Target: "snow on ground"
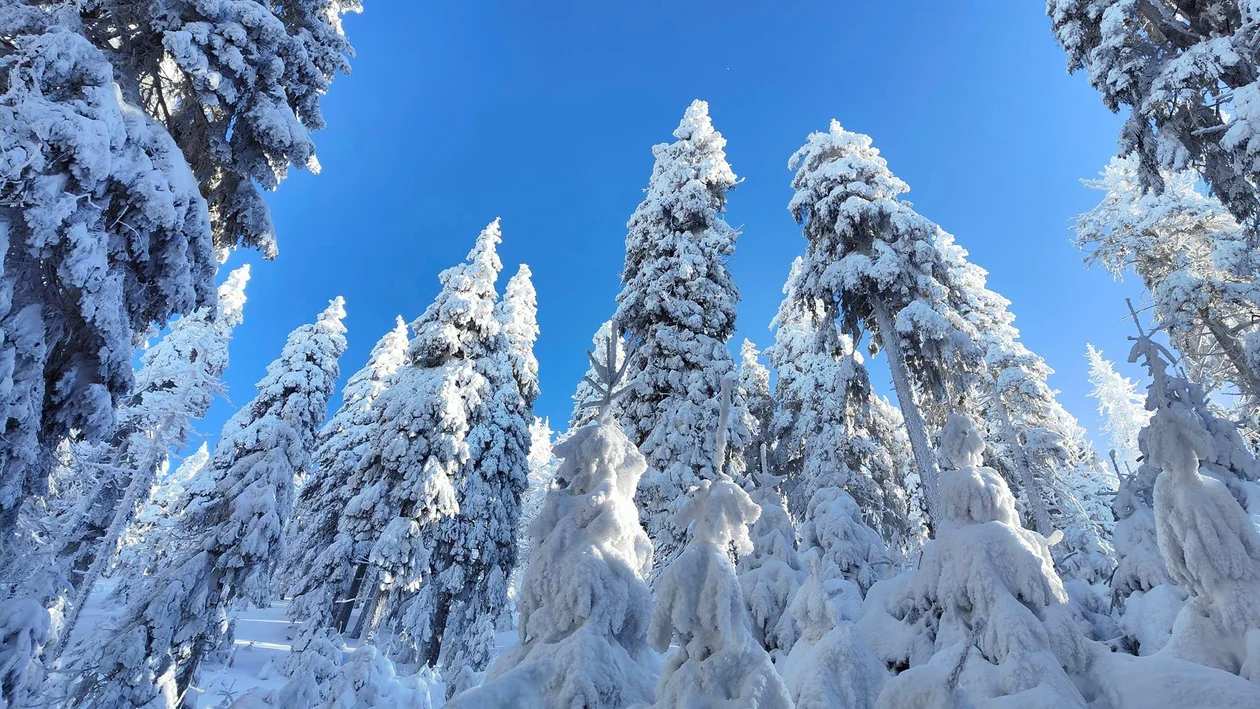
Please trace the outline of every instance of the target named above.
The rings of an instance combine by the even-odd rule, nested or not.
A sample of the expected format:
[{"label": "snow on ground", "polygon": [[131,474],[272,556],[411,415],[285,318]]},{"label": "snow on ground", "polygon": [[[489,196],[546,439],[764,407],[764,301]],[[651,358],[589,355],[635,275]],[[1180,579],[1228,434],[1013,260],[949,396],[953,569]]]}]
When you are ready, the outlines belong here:
[{"label": "snow on ground", "polygon": [[[202,667],[201,695],[196,707],[200,709],[210,709],[230,702],[252,688],[257,687],[267,690],[279,689],[286,681],[282,671],[299,626],[289,621],[286,615],[287,601],[276,601],[266,608],[251,608],[237,615],[234,647],[226,663],[207,663]],[[124,605],[110,597],[117,583],[110,578],[98,584],[89,598],[74,633],[76,641],[90,634]],[[517,643],[517,629],[496,633],[494,656]],[[445,688],[436,676],[429,689],[432,706],[437,709],[444,705]],[[357,641],[349,640],[345,652],[346,659],[357,649]],[[400,668],[400,672],[410,672],[411,668]]]}]

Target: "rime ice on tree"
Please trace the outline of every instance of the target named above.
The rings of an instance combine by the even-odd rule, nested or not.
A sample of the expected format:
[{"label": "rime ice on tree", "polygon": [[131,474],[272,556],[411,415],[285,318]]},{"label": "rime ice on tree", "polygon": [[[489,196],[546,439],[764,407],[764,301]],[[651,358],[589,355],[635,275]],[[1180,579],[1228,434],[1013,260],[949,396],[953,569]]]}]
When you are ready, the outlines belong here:
[{"label": "rime ice on tree", "polygon": [[327,415],[326,407],[338,376],[338,359],[345,348],[342,298],[335,298],[314,324],[303,325],[290,334],[279,358],[269,365],[266,376],[257,384],[258,394],[226,423],[206,474],[210,484],[194,493],[180,521],[180,535],[200,536],[201,543],[167,565],[141,589],[104,642],[85,642],[72,665],[81,671],[72,690],[76,702],[86,706],[145,707],[156,701],[171,704],[196,681],[199,662],[219,642],[231,612],[246,602],[261,603],[269,600],[269,577],[283,550],[283,526],[291,510],[294,476],[309,466],[314,434]]},{"label": "rime ice on tree", "polygon": [[[726,194],[737,182],[724,153],[726,141],[714,128],[705,101],[691,103],[674,133],[675,142],[653,146],[654,165],[645,196],[627,223],[626,253],[616,319],[640,348],[630,373],[635,381],[618,407],[619,420],[648,460],[649,469],[637,499],[657,552],[657,565],[667,563],[681,545],[686,532],[671,525],[672,516],[688,490],[701,480],[715,478],[709,424],[717,415],[717,398],[722,379],[737,370],[726,344],[734,332],[738,292],[725,262],[734,252],[738,231],[725,222]],[[732,462],[743,463],[738,453],[749,439],[749,420],[741,398],[737,396],[732,424]]]},{"label": "rime ice on tree", "polygon": [[597,419],[573,432],[554,447],[562,461],[540,512],[530,525],[531,549],[518,598],[520,645],[504,652],[488,670],[485,684],[453,699],[452,708],[482,709],[533,706],[559,709],[575,706],[614,709],[652,700],[655,675],[646,638],[652,599],[644,578],[651,566],[652,545],[640,525],[633,497],[647,464],[613,417],[613,404],[621,391],[628,358],[621,354],[617,336],[609,334],[602,344],[603,357],[591,356],[593,373],[588,382]]},{"label": "rime ice on tree", "polygon": [[1087,657],[1078,622],[1052,562],[1046,538],[1021,527],[1010,490],[995,471],[980,466],[984,442],[972,423],[954,414],[942,434],[940,459],[947,470],[941,477],[942,516],[917,568],[871,588],[859,626],[877,655],[891,666],[910,667],[892,679],[880,700],[880,707],[954,706],[967,701],[1029,693],[1054,706],[1084,706],[1084,701],[1069,676],[1085,670]]}]

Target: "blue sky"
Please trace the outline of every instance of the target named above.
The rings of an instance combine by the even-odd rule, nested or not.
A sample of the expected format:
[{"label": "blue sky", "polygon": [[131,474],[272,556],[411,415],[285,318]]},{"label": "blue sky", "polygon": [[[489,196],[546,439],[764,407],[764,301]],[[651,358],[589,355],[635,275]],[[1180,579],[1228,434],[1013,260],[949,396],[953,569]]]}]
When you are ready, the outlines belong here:
[{"label": "blue sky", "polygon": [[[979,0],[952,3],[484,2],[371,2],[345,25],[357,51],[351,76],[338,77],[323,104],[328,127],[316,134],[322,174],[295,173],[270,198],[282,253],[273,263],[240,251],[227,264],[255,263],[244,324],[236,332],[227,379],[233,403],[243,404],[291,329],[312,319],[332,295],[346,296],[350,347],[342,362],[343,377],[362,366],[370,347],[400,313],[410,322],[433,299],[440,270],[461,260],[481,227],[496,216],[503,217],[505,280],[522,261],[531,264],[539,296],[542,397],[536,411],[563,429],[591,335],[614,308],[627,221],[652,170],[651,145],[667,140],[691,99],[707,99],[715,125],[728,139],[727,156],[743,183],[730,195],[728,220],[744,232],[729,266],[742,293],[738,335],[765,347],[790,262],[805,245],[785,206],[790,198],[788,158],[812,130],[825,130],[830,118],[873,137],[895,173],[910,184],[916,209],[956,235],[977,263],[990,270],[990,286],[1010,299],[1026,344],[1049,361],[1064,404],[1093,432],[1099,422],[1087,393],[1085,343],[1090,340],[1115,360],[1127,356],[1124,296],[1137,294],[1136,282],[1116,283],[1102,270],[1086,270],[1070,241],[1070,219],[1098,201],[1078,180],[1095,175],[1113,153],[1120,119],[1106,110],[1082,76],[1069,76],[1040,3]],[[221,401],[200,429],[214,436],[233,406]],[[877,386],[887,391],[889,377],[881,358],[870,365]]]}]

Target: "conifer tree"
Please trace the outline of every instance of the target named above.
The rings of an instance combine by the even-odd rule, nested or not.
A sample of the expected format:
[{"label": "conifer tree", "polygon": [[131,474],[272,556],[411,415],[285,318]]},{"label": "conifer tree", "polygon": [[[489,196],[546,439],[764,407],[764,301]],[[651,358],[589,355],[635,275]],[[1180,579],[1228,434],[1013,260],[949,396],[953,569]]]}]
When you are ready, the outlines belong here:
[{"label": "conifer tree", "polygon": [[188,691],[196,681],[200,661],[220,641],[231,613],[246,602],[263,603],[269,599],[269,575],[283,552],[283,527],[292,507],[294,477],[310,465],[310,451],[338,376],[338,359],[345,349],[343,300],[338,296],[313,322],[291,332],[281,353],[257,385],[258,394],[226,423],[206,474],[209,485],[195,490],[179,523],[181,536],[200,536],[202,541],[141,585],[115,627],[107,630],[104,638],[92,636],[80,645],[73,701],[82,706],[139,707],[193,703]]},{"label": "conifer tree", "polygon": [[797,258],[783,289],[785,296],[774,322],[775,342],[767,354],[777,373],[776,396],[779,406],[774,418],[775,457],[779,474],[787,477],[787,503],[795,517],[803,521],[814,493],[826,487],[841,487],[858,500],[863,512],[898,551],[917,545],[921,522],[911,519],[905,483],[910,455],[900,420],[872,390],[862,358],[846,335],[840,334],[825,316],[822,300],[804,295],[801,290],[804,260]]},{"label": "conifer tree", "polygon": [[744,339],[740,352],[741,357],[738,376],[739,392],[746,404],[751,421],[750,439],[744,450],[744,468],[746,472],[758,471],[768,475],[768,470],[761,470],[761,457],[764,451],[768,456],[774,448],[773,430],[775,403],[771,392],[769,371],[760,361],[760,353],[750,340]]},{"label": "conifer tree", "polygon": [[1096,180],[1085,181],[1086,186],[1104,193],[1099,205],[1077,219],[1077,246],[1088,251],[1087,263],[1101,265],[1118,278],[1130,270],[1138,275],[1151,297],[1155,321],[1168,335],[1192,379],[1206,390],[1236,397],[1241,418],[1251,416],[1260,397],[1260,260],[1255,247],[1254,229],[1242,228],[1215,197],[1199,192],[1193,172],[1169,173],[1162,176],[1162,193],[1143,192],[1137,158],[1113,159]]},{"label": "conifer tree", "polygon": [[152,574],[170,557],[177,556],[184,551],[182,540],[176,538],[172,532],[191,495],[191,490],[211,458],[208,444],[203,442],[195,451],[184,458],[174,470],[167,470],[158,476],[148,498],[139,508],[124,538],[117,565],[113,573],[120,578]]},{"label": "conifer tree", "polygon": [[1143,408],[1143,398],[1138,394],[1136,383],[1116,372],[1112,362],[1104,358],[1102,352],[1087,343],[1087,357],[1089,364],[1089,380],[1092,386],[1090,396],[1098,402],[1098,413],[1104,416],[1102,431],[1108,435],[1112,450],[1116,452],[1118,469],[1124,474],[1132,474],[1139,466],[1138,433],[1149,422],[1150,414]]},{"label": "conifer tree", "polygon": [[751,545],[747,527],[758,518],[758,506],[724,474],[716,480],[703,480],[680,511],[679,528],[692,528],[692,537],[683,551],[662,572],[655,586],[657,602],[647,636],[653,648],[663,653],[677,646],[667,657],[657,689],[655,707],[678,709],[716,704],[719,700],[752,709],[787,709],[793,705],[783,681],[774,668],[768,654],[754,638],[748,624],[742,590],[726,550],[733,544],[738,553],[746,555]]},{"label": "conifer tree", "polygon": [[67,435],[97,441],[113,432],[115,411],[133,387],[132,356],[136,345],[151,326],[163,327],[173,316],[215,305],[214,263],[206,204],[183,163],[178,147],[162,127],[115,93],[115,76],[106,56],[83,37],[58,25],[65,15],[13,1],[0,8],[0,22],[5,38],[0,56],[0,136],[7,157],[0,169],[0,229],[6,245],[0,282],[0,388],[6,393],[0,406],[0,533],[6,538],[22,501],[45,490],[52,459],[51,448]]},{"label": "conifer tree", "polygon": [[249,0],[212,3],[139,4],[122,0],[104,0],[80,11],[81,32],[108,55],[124,96],[162,123],[178,145],[209,206],[216,248],[223,250],[242,245],[258,249],[269,259],[277,254],[275,230],[261,192],[276,189],[291,167],[319,170],[310,133],[325,126],[319,104],[336,73],[348,74],[352,49],[342,31],[341,14],[362,10],[359,0],[289,0],[277,3]]},{"label": "conifer tree", "polygon": [[1195,170],[1234,217],[1254,234],[1260,209],[1258,193],[1260,142],[1256,138],[1260,94],[1253,34],[1260,19],[1251,3],[1231,0],[1204,2],[1149,3],[1118,0],[1048,0],[1045,7],[1057,39],[1068,55],[1068,71],[1083,70],[1109,110],[1128,112],[1118,140],[1118,155],[1135,155],[1136,175],[1144,192],[1158,193],[1169,188],[1165,171]]},{"label": "conifer tree", "polygon": [[494,623],[509,606],[509,579],[518,562],[518,532],[521,513],[521,498],[529,483],[532,406],[538,390],[533,344],[537,331],[533,291],[526,266],[511,280],[495,312],[503,334],[491,343],[491,350],[477,363],[493,392],[480,424],[468,435],[474,458],[457,488],[459,514],[437,523],[433,575],[409,612],[414,619],[425,613],[432,623],[421,631],[422,653],[438,653],[448,699],[473,686],[477,676],[487,667],[494,647]]},{"label": "conifer tree", "polygon": [[611,334],[603,344],[604,357],[596,362],[589,384],[597,420],[572,432],[554,449],[562,461],[541,511],[530,525],[531,550],[520,591],[520,646],[506,650],[488,669],[486,684],[454,698],[451,708],[506,709],[523,706],[617,709],[651,701],[654,670],[647,640],[652,598],[644,578],[651,568],[652,548],[634,505],[634,495],[647,464],[613,417],[613,402],[622,384],[624,359]]},{"label": "conifer tree", "polygon": [[539,333],[537,318],[537,297],[532,281],[532,273],[528,265],[521,264],[516,274],[509,279],[502,298],[496,307],[496,317],[501,324],[508,347],[508,355],[516,382],[525,406],[532,408],[539,394],[538,371],[538,362],[534,352],[534,345]]},{"label": "conifer tree", "polygon": [[869,331],[873,351],[883,350],[887,357],[929,509],[936,514],[937,469],[924,420],[925,409],[938,422],[945,404],[967,395],[974,383],[956,374],[975,370],[974,362],[979,356],[974,329],[948,301],[947,263],[933,244],[940,227],[917,214],[901,196],[910,188],[891,173],[868,136],[846,131],[834,120],[828,132],[815,132],[793,156],[788,166],[796,171],[792,184],[795,194],[788,207],[809,241],[801,272],[797,297],[821,300],[826,320],[838,320],[842,331],[858,342]]},{"label": "conifer tree", "polygon": [[408,344],[407,327],[401,317],[397,317],[395,327],[384,335],[374,346],[364,367],[349,378],[342,392],[342,404],[317,435],[312,469],[298,493],[294,513],[288,532],[291,560],[285,574],[290,602],[286,611],[292,621],[303,623],[302,633],[309,633],[330,625],[336,610],[355,596],[353,559],[346,554],[347,545],[334,546],[341,516],[351,497],[359,491],[352,486],[358,465],[372,439],[376,422],[372,408],[376,400],[389,384],[389,379],[404,363]]},{"label": "conifer tree", "polygon": [[[112,563],[121,537],[135,516],[137,505],[147,499],[160,469],[165,466],[170,452],[186,445],[194,421],[204,417],[216,396],[223,393],[222,377],[228,365],[228,347],[234,328],[241,323],[250,268],[247,264],[231,272],[219,289],[217,310],[201,309],[176,321],[167,335],[142,355],[134,392],[116,416],[119,423],[108,448],[97,447],[80,458],[80,465],[95,468],[96,489],[80,514],[74,515],[67,525],[69,532],[59,553],[67,559],[67,567],[73,575],[73,594],[62,619],[61,642],[68,640],[95,581]],[[54,659],[62,647],[59,642],[52,652]]]},{"label": "conifer tree", "polygon": [[859,626],[877,656],[891,667],[910,667],[893,678],[880,696],[880,707],[971,706],[992,698],[1036,696],[1048,706],[1078,707],[1086,705],[1072,678],[1087,670],[1089,650],[1060,577],[1055,573],[1048,547],[1053,542],[1021,526],[1011,492],[998,472],[982,466],[984,443],[982,435],[966,417],[953,413],[942,433],[939,457],[943,468],[941,516],[936,519],[933,540],[925,547],[919,565],[903,575],[876,585],[868,593]]},{"label": "conifer tree", "polygon": [[1189,600],[1179,612],[1163,654],[1217,668],[1260,683],[1260,594],[1260,534],[1237,498],[1244,481],[1252,485],[1260,476],[1260,465],[1228,421],[1217,417],[1209,410],[1197,385],[1167,372],[1172,355],[1151,339],[1138,322],[1139,331],[1129,361],[1142,360],[1153,377],[1146,405],[1153,417],[1142,435],[1143,451],[1151,466],[1159,470],[1154,482],[1154,512],[1159,547],[1170,579],[1188,592]]},{"label": "conifer tree", "polygon": [[744,600],[748,608],[754,638],[777,660],[787,654],[799,635],[798,629],[787,613],[788,606],[806,577],[797,551],[797,533],[786,508],[786,502],[777,486],[784,479],[759,472],[754,474],[755,487],[751,497],[761,510],[759,516],[750,528],[751,550],[737,560],[737,570]]},{"label": "conifer tree", "polygon": [[455,489],[472,457],[469,434],[480,421],[484,403],[491,395],[489,382],[476,366],[503,333],[494,315],[496,296],[493,284],[501,268],[496,248],[501,239],[497,219],[481,231],[465,262],[439,273],[442,291],[414,323],[406,362],[373,406],[377,429],[360,467],[365,479],[347,507],[339,537],[357,547],[351,552],[357,559],[368,558],[378,574],[379,595],[365,611],[379,620],[385,613],[380,600],[391,594],[414,594],[428,578],[434,545],[432,524],[459,511]]},{"label": "conifer tree", "polygon": [[[626,254],[616,320],[640,347],[630,369],[634,382],[619,408],[620,421],[648,461],[650,473],[642,483],[638,503],[657,552],[657,563],[665,563],[674,556],[685,535],[669,521],[691,487],[714,477],[710,423],[717,418],[716,401],[722,379],[737,369],[726,343],[734,333],[738,293],[725,262],[734,252],[738,232],[723,219],[727,192],[738,183],[724,155],[725,139],[713,127],[706,102],[697,100],[688,107],[671,143],[653,146],[654,166],[645,197],[627,223]],[[730,446],[736,459],[749,441],[749,420],[741,398],[736,398]]]}]

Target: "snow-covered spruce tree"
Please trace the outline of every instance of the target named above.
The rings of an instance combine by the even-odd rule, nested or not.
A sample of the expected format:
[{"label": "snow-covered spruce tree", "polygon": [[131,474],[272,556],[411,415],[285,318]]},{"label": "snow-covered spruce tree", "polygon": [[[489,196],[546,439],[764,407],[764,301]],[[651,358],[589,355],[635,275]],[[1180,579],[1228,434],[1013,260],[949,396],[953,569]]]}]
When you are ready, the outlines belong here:
[{"label": "snow-covered spruce tree", "polygon": [[[880,659],[876,657],[850,618],[842,617],[815,564],[813,571],[793,599],[789,611],[796,627],[800,629],[800,638],[779,667],[796,709],[874,709],[878,697],[890,674]],[[860,615],[860,606],[855,599],[844,599],[850,602],[852,616]]]},{"label": "snow-covered spruce tree", "polygon": [[769,370],[760,361],[761,354],[750,340],[745,339],[741,345],[738,375],[739,394],[745,402],[750,418],[750,439],[743,450],[745,472],[758,471],[765,474],[770,472],[762,469],[761,460],[764,451],[768,456],[774,449],[773,428],[775,404],[771,391]]},{"label": "snow-covered spruce tree", "polygon": [[973,375],[979,399],[966,402],[960,409],[984,421],[991,465],[1004,475],[1024,507],[1025,525],[1048,537],[1055,528],[1064,531],[1065,541],[1053,550],[1061,574],[1091,582],[1106,578],[1113,567],[1107,538],[1113,522],[1109,506],[1119,482],[1094,452],[1077,420],[1059,403],[1047,380],[1053,371],[1044,360],[1024,346],[1010,310],[1010,301],[987,287],[987,271],[968,260],[968,252],[949,234],[939,229],[934,244],[948,265],[949,297],[956,310],[974,326],[975,341],[985,355],[980,367]]},{"label": "snow-covered spruce tree", "polygon": [[521,497],[529,484],[530,425],[533,421],[532,405],[538,390],[533,345],[537,329],[534,318],[533,289],[525,267],[510,284],[495,313],[503,334],[491,341],[487,355],[476,363],[492,392],[478,425],[469,432],[468,442],[473,456],[456,489],[459,511],[454,517],[434,523],[436,543],[431,577],[404,620],[410,628],[420,628],[421,656],[440,661],[447,700],[474,685],[487,666],[494,647],[494,626],[509,604],[509,579],[518,561],[518,537]]},{"label": "snow-covered spruce tree", "polygon": [[751,543],[747,526],[757,520],[759,509],[746,493],[723,474],[715,480],[702,480],[676,515],[679,529],[691,529],[691,539],[676,559],[662,570],[655,584],[656,602],[648,634],[652,647],[663,654],[674,644],[678,647],[667,656],[657,688],[655,707],[680,709],[726,704],[754,709],[787,708],[793,706],[786,689],[769,656],[753,636],[739,582],[726,550],[733,545],[738,554],[747,554]]},{"label": "snow-covered spruce tree", "polygon": [[[677,141],[653,146],[654,166],[645,197],[627,223],[626,254],[616,320],[639,346],[631,367],[632,386],[617,409],[623,426],[647,459],[650,471],[643,481],[638,502],[647,529],[655,544],[657,565],[668,564],[682,544],[686,531],[672,526],[673,513],[686,499],[685,493],[703,479],[714,478],[710,422],[716,420],[718,391],[723,378],[737,371],[727,344],[734,332],[738,292],[725,262],[734,252],[738,232],[723,220],[727,192],[738,182],[725,158],[725,139],[713,127],[705,101],[692,102],[673,134]],[[736,397],[729,452],[736,464],[733,474],[742,475],[741,452],[749,442],[750,421],[741,397]]]},{"label": "snow-covered spruce tree", "polygon": [[394,328],[381,337],[371,351],[364,367],[350,377],[342,391],[342,404],[317,435],[312,469],[297,494],[294,513],[287,532],[290,560],[285,571],[285,588],[291,600],[286,610],[290,620],[304,624],[301,633],[311,634],[331,625],[338,609],[356,596],[363,581],[362,573],[356,576],[354,559],[349,556],[349,545],[335,545],[340,519],[350,499],[358,490],[351,486],[357,469],[373,437],[376,422],[372,407],[394,373],[404,364],[408,345],[407,326],[399,316]]},{"label": "snow-covered spruce tree", "polygon": [[70,597],[59,631],[60,639],[50,655],[55,659],[72,632],[84,603],[97,579],[113,562],[121,538],[134,517],[139,504],[147,499],[160,469],[165,466],[170,452],[184,447],[193,432],[193,422],[204,417],[216,397],[224,392],[221,380],[229,361],[228,347],[235,327],[242,322],[250,267],[245,265],[231,272],[218,291],[218,309],[202,308],[176,321],[160,341],[142,354],[133,392],[116,414],[118,425],[107,446],[97,446],[79,456],[78,465],[95,469],[95,490],[82,509],[65,521],[66,533],[59,555],[65,558],[71,576]]},{"label": "snow-covered spruce tree", "polygon": [[174,470],[168,470],[159,475],[149,496],[139,507],[132,523],[124,535],[114,574],[120,577],[151,575],[164,565],[166,559],[182,554],[185,550],[181,542],[171,533],[178,522],[178,518],[191,496],[191,488],[211,459],[208,444],[203,442],[195,451],[184,458]]},{"label": "snow-covered spruce tree", "polygon": [[1156,192],[1169,187],[1163,171],[1196,170],[1233,216],[1255,233],[1260,201],[1257,192],[1260,143],[1256,137],[1260,106],[1260,82],[1257,78],[1257,53],[1252,39],[1260,21],[1253,3],[1237,0],[1214,0],[1210,2],[1136,2],[1132,0],[1047,0],[1046,7],[1056,37],[1067,53],[1069,72],[1084,69],[1091,85],[1100,92],[1104,104],[1113,111],[1125,110],[1128,115],[1119,135],[1118,155],[1137,155],[1136,172],[1144,190]]},{"label": "snow-covered spruce tree", "polygon": [[123,96],[162,123],[178,145],[209,204],[216,248],[229,249],[241,244],[258,249],[268,258],[277,254],[275,230],[261,191],[275,189],[291,167],[319,170],[310,132],[325,127],[319,103],[336,73],[348,73],[352,49],[342,31],[341,14],[361,10],[359,0],[288,0],[268,3],[261,0],[234,0],[210,3],[192,2],[136,3],[125,0],[106,0],[79,8],[76,29],[108,55]]},{"label": "snow-covered spruce tree", "polygon": [[862,359],[847,336],[838,333],[825,318],[822,301],[800,293],[803,259],[797,258],[783,289],[785,296],[774,321],[775,343],[767,352],[777,374],[776,397],[778,404],[771,430],[775,446],[773,459],[777,473],[786,477],[788,507],[798,519],[804,516],[813,493],[824,487],[839,486],[849,490],[875,525],[899,548],[918,535],[909,516],[904,484],[909,456],[900,421],[892,422],[872,391]]},{"label": "snow-covered spruce tree", "polygon": [[495,316],[502,326],[503,333],[507,341],[508,355],[514,377],[526,407],[531,409],[539,396],[538,363],[533,347],[539,334],[537,319],[537,297],[532,281],[532,273],[528,265],[521,264],[516,274],[509,279],[503,295],[496,307]]},{"label": "snow-covered spruce tree", "polygon": [[1084,672],[1088,658],[1079,618],[1071,607],[1043,536],[1021,527],[1013,496],[999,473],[981,465],[985,442],[970,420],[955,413],[943,431],[939,459],[946,470],[941,477],[941,513],[918,567],[874,586],[868,594],[859,628],[877,656],[893,668],[909,668],[892,679],[880,698],[880,708],[966,706],[989,698],[1012,697],[1046,706],[1085,706],[1084,700],[1069,676]]},{"label": "snow-covered spruce tree", "polygon": [[948,264],[934,244],[939,227],[916,213],[901,197],[910,187],[892,174],[868,136],[846,131],[834,120],[828,132],[814,132],[790,160],[795,194],[788,207],[809,241],[800,276],[799,297],[822,300],[827,319],[838,319],[842,330],[858,343],[867,331],[872,335],[870,348],[885,351],[929,509],[935,515],[938,472],[923,416],[926,409],[938,421],[946,403],[965,396],[973,383],[957,375],[973,370],[980,353],[974,341],[974,328],[948,300]]},{"label": "snow-covered spruce tree", "polygon": [[[438,276],[443,289],[414,323],[406,362],[374,404],[377,428],[359,468],[362,479],[343,516],[335,545],[349,544],[351,558],[375,568],[355,571],[375,575],[375,595],[368,596],[363,613],[370,615],[369,630],[397,606],[384,607],[388,598],[414,594],[430,576],[430,564],[435,544],[432,524],[457,513],[456,487],[473,457],[468,434],[483,421],[492,393],[489,383],[477,364],[503,336],[494,314],[496,296],[494,284],[501,267],[496,248],[501,239],[498,219],[481,231],[465,262],[445,270]],[[408,628],[411,643],[417,642],[417,631]]]},{"label": "snow-covered spruce tree", "polygon": [[805,563],[818,565],[815,572],[825,583],[834,579],[843,579],[852,583],[864,594],[876,582],[887,577],[891,564],[886,544],[879,534],[864,523],[859,506],[849,494],[837,487],[823,487],[813,495],[801,527],[800,553]]},{"label": "snow-covered spruce tree", "polygon": [[737,559],[737,570],[744,600],[747,606],[754,638],[777,660],[786,655],[799,635],[796,625],[785,613],[805,577],[797,551],[796,530],[786,509],[786,503],[777,486],[784,480],[764,472],[753,473],[755,484],[751,497],[760,509],[760,514],[750,529],[751,551]]},{"label": "snow-covered spruce tree", "polygon": [[1099,264],[1118,277],[1129,271],[1136,273],[1151,296],[1155,320],[1168,334],[1170,342],[1179,353],[1191,379],[1206,390],[1238,397],[1239,418],[1251,417],[1260,398],[1260,258],[1257,254],[1254,229],[1241,228],[1215,197],[1200,193],[1193,173],[1169,173],[1162,176],[1163,192],[1143,192],[1137,158],[1113,159],[1096,180],[1085,180],[1086,185],[1105,194],[1097,207],[1077,219],[1076,244],[1088,252],[1087,263]]},{"label": "snow-covered spruce tree", "polygon": [[529,477],[528,486],[521,498],[521,515],[517,533],[518,561],[509,578],[509,603],[501,613],[497,626],[498,630],[505,631],[518,626],[519,602],[524,571],[532,549],[532,537],[530,531],[533,521],[540,513],[557,474],[561,460],[554,454],[553,435],[548,420],[536,417],[530,427]]},{"label": "snow-covered spruce tree", "polygon": [[53,445],[72,433],[89,440],[107,436],[114,429],[114,411],[133,386],[133,350],[151,326],[163,326],[174,315],[214,305],[214,262],[207,207],[176,146],[164,129],[132,104],[119,100],[109,59],[83,37],[60,25],[71,16],[12,1],[0,9],[0,141],[8,157],[0,168],[0,230],[5,245],[0,286],[0,386],[6,393],[0,409],[0,533],[6,535],[23,500],[45,488]]},{"label": "snow-covered spruce tree", "polygon": [[80,706],[138,707],[167,706],[194,701],[187,694],[196,680],[200,661],[219,641],[231,612],[245,602],[262,603],[269,599],[269,575],[283,552],[283,527],[292,507],[294,477],[310,465],[310,451],[338,376],[338,359],[346,347],[343,300],[338,296],[313,322],[291,332],[281,353],[257,385],[258,394],[226,422],[209,466],[204,473],[212,484],[194,491],[175,534],[201,537],[202,543],[165,567],[141,587],[116,624],[102,635],[86,638],[78,649],[76,684],[71,689],[73,701]]},{"label": "snow-covered spruce tree", "polygon": [[1142,396],[1138,393],[1136,383],[1115,371],[1113,363],[1103,357],[1103,353],[1087,343],[1087,357],[1089,365],[1090,396],[1098,402],[1098,413],[1104,417],[1102,431],[1108,435],[1111,448],[1117,454],[1115,463],[1121,474],[1133,474],[1139,466],[1138,434],[1149,422],[1151,414],[1144,409]]},{"label": "snow-covered spruce tree", "polygon": [[1139,329],[1130,360],[1143,359],[1153,378],[1147,405],[1154,415],[1143,433],[1143,449],[1151,464],[1161,469],[1154,483],[1154,513],[1159,545],[1170,578],[1190,595],[1177,617],[1162,654],[1217,668],[1260,683],[1260,534],[1230,489],[1232,483],[1237,490],[1238,478],[1222,482],[1221,460],[1244,467],[1240,470],[1253,476],[1260,468],[1230,424],[1214,417],[1205,406],[1195,385],[1182,378],[1168,375],[1167,368],[1171,356]]},{"label": "snow-covered spruce tree", "polygon": [[554,447],[562,461],[541,511],[530,525],[531,549],[519,596],[519,646],[505,651],[489,668],[485,684],[454,698],[451,708],[504,709],[526,706],[554,709],[581,706],[593,709],[616,709],[652,701],[655,670],[647,640],[652,597],[644,579],[651,567],[652,545],[640,524],[633,498],[647,463],[612,416],[613,400],[619,392],[622,359],[610,334],[589,384],[597,420],[576,430]]}]

